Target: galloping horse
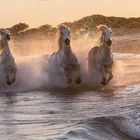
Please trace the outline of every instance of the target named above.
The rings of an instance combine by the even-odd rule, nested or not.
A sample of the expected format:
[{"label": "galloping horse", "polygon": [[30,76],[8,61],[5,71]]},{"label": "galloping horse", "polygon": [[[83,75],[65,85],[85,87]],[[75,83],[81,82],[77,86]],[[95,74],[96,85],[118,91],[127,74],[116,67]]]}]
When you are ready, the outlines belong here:
[{"label": "galloping horse", "polygon": [[58,29],[60,34],[58,41],[59,49],[56,53],[53,53],[50,57],[48,61],[49,63],[49,69],[51,70],[52,76],[49,73],[49,77],[55,79],[54,73],[60,75],[64,75],[66,81],[64,81],[68,84],[73,84],[75,83],[80,84],[81,82],[80,70],[80,66],[78,62],[77,58],[73,52],[72,51],[70,43],[70,32],[69,28],[64,25],[60,25]]},{"label": "galloping horse", "polygon": [[112,33],[111,28],[109,28],[105,25],[100,25],[97,27],[100,32],[101,30],[100,46],[93,47],[89,52],[88,57],[88,65],[89,73],[90,77],[93,77],[93,81],[94,79],[97,83],[98,84],[107,85],[109,82],[113,77],[112,71],[113,61],[113,55],[111,51],[110,46],[112,45],[111,34]]},{"label": "galloping horse", "polygon": [[3,84],[3,81],[5,84],[5,82],[9,85],[13,84],[15,82],[16,78],[16,72],[17,70],[15,61],[12,55],[9,47],[8,42],[10,39],[10,35],[8,30],[4,29],[0,29],[1,38],[0,43],[0,47],[1,45],[2,52],[0,56],[0,80]]}]

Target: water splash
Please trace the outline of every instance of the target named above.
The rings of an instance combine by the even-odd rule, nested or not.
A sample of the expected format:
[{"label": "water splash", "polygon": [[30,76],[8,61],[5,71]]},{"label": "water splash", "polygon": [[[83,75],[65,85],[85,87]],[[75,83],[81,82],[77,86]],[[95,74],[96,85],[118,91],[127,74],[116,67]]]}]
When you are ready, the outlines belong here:
[{"label": "water splash", "polygon": [[[47,88],[51,87],[51,83],[49,83],[47,72],[46,72],[48,60],[48,56],[54,52],[57,51],[57,35],[56,37],[51,39],[52,40],[42,39],[43,40],[33,39],[23,40],[19,42],[14,41],[10,42],[11,50],[13,54],[18,65],[17,80],[17,82],[13,85],[12,86],[7,88],[7,85],[6,88],[8,90],[25,90],[37,89],[43,87]],[[114,56],[115,62],[114,69],[113,74],[114,72],[114,77],[111,83],[109,84],[112,86],[124,86],[131,83],[140,81],[140,69],[139,61],[140,57],[139,55],[135,55],[133,58],[134,55],[127,55],[129,54],[124,55],[115,53]],[[91,38],[89,34],[85,34],[80,37],[80,38],[76,39],[72,39],[71,42],[72,49],[78,58],[81,68],[81,72],[82,76],[83,84],[88,84],[89,80],[88,75],[88,55],[89,49],[97,45],[99,34],[96,34]]]}]

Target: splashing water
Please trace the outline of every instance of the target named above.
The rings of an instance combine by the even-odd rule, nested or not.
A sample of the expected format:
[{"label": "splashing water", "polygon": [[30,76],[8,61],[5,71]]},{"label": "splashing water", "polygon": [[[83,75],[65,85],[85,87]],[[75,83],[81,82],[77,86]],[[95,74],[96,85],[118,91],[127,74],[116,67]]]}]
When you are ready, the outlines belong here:
[{"label": "splashing water", "polygon": [[[10,45],[11,46],[11,50],[16,61],[18,65],[17,80],[15,84],[10,87],[5,87],[9,90],[13,89],[17,90],[22,90],[27,91],[25,90],[37,89],[43,87],[47,88],[51,87],[51,83],[49,83],[47,72],[46,70],[47,68],[48,59],[49,55],[56,51],[57,51],[57,36],[55,39],[49,40],[46,39],[42,40],[29,40],[25,40],[18,42],[13,41]],[[114,78],[110,84],[110,86],[124,86],[131,83],[138,82],[140,81],[140,76],[138,76],[140,72],[139,70],[140,66],[138,64],[140,57],[139,55],[135,55],[132,59],[132,55],[115,53],[114,56],[115,62],[113,74],[114,74]],[[76,55],[80,64],[81,68],[81,72],[83,83],[84,84],[88,85],[88,55],[89,49],[97,45],[96,43],[98,38],[99,38],[99,34],[95,34],[94,38],[89,37],[89,34],[86,34],[75,40],[71,40],[71,46],[73,51]]]},{"label": "splashing water", "polygon": [[[13,139],[51,139],[58,140],[67,139],[72,140],[77,139],[92,140],[90,139],[103,140],[109,140],[107,139],[116,140],[136,140],[140,139],[140,115],[139,111],[140,87],[139,82],[140,84],[140,55],[114,53],[115,62],[113,71],[114,77],[110,84],[106,88],[94,89],[86,88],[85,83],[88,87],[88,77],[87,60],[88,52],[91,47],[95,46],[98,35],[92,39],[87,34],[78,39],[71,41],[73,50],[77,55],[82,71],[82,77],[84,84],[79,87],[74,88],[47,90],[44,88],[50,88],[52,83],[49,83],[48,76],[46,70],[48,66],[48,58],[50,54],[57,50],[57,38],[51,41],[45,40],[27,40],[20,43],[12,43],[11,49],[16,61],[18,65],[17,82],[13,85],[9,87],[3,87],[3,91],[1,88],[0,101],[0,136],[2,140]],[[33,91],[37,89],[44,91]],[[30,90],[30,92],[26,91]],[[9,91],[11,92],[4,92]]]}]

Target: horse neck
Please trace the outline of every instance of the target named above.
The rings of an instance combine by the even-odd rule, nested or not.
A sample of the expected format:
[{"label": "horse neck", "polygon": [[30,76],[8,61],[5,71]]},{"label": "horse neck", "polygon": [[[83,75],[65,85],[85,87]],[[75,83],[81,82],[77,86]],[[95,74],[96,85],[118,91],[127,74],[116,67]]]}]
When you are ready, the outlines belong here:
[{"label": "horse neck", "polygon": [[3,49],[2,54],[3,57],[8,58],[10,56],[11,57],[12,56],[11,53],[8,43],[8,41],[2,40]]},{"label": "horse neck", "polygon": [[111,50],[109,46],[107,45],[102,45],[101,48],[101,50],[103,57],[107,57],[106,58],[110,56],[111,54]]}]

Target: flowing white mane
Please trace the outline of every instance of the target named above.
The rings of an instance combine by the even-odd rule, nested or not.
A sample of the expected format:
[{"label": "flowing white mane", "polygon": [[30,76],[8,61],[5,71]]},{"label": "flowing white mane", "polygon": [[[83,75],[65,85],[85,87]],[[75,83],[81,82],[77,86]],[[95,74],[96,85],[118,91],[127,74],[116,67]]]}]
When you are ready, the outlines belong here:
[{"label": "flowing white mane", "polygon": [[109,28],[105,25],[101,24],[97,26],[97,28],[100,32],[101,31],[108,29],[111,29]]}]

